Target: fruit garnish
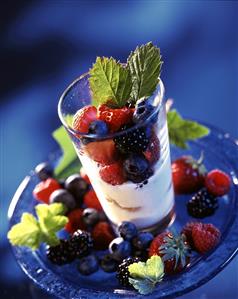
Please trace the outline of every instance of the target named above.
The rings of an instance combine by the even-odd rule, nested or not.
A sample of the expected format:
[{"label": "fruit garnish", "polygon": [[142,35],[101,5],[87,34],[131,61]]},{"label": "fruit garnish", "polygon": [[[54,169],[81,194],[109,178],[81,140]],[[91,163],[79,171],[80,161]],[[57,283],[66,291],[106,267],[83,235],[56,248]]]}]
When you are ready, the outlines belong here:
[{"label": "fruit garnish", "polygon": [[118,264],[113,258],[111,254],[107,254],[103,256],[100,262],[100,265],[101,267],[104,271],[109,273],[114,272],[116,271]]},{"label": "fruit garnish", "polygon": [[204,218],[213,215],[216,210],[218,207],[218,203],[217,199],[213,195],[209,194],[205,188],[203,188],[194,195],[193,196],[187,203],[187,210],[189,214],[193,217],[198,218]]},{"label": "fruit garnish", "polygon": [[64,185],[65,189],[71,193],[74,197],[78,206],[79,206],[82,204],[83,198],[89,187],[86,181],[85,181],[78,173],[70,175],[65,181],[65,183]]},{"label": "fruit garnish", "polygon": [[53,176],[53,172],[50,166],[47,162],[45,162],[38,164],[35,168],[35,172],[41,181],[43,181]]},{"label": "fruit garnish", "polygon": [[50,204],[55,203],[62,203],[66,207],[67,211],[68,212],[73,210],[76,206],[76,202],[73,196],[68,191],[63,189],[58,189],[60,190],[56,190],[50,195],[49,202]]},{"label": "fruit garnish", "polygon": [[195,223],[192,230],[192,236],[195,249],[199,252],[203,254],[211,250],[219,243],[221,234],[218,228],[211,224]]},{"label": "fruit garnish", "polygon": [[[133,122],[136,123],[142,123],[147,120],[148,117],[152,114],[155,109],[155,107],[148,102],[147,98],[142,98],[142,99],[136,102],[135,110],[133,114]],[[156,120],[157,119],[153,117],[153,121],[155,122]]]},{"label": "fruit garnish", "polygon": [[57,232],[63,228],[68,221],[67,217],[63,215],[65,212],[65,208],[63,204],[59,203],[55,203],[51,205],[43,204],[38,204],[35,208],[38,219],[35,218],[32,214],[28,213],[23,213],[20,223],[14,225],[8,233],[8,238],[12,245],[22,246],[26,246],[31,248],[31,249],[35,250],[39,247],[41,243],[45,243],[51,246],[55,246],[61,243],[56,234]]},{"label": "fruit garnish", "polygon": [[71,237],[69,241],[71,247],[74,252],[76,258],[81,258],[90,254],[93,248],[93,240],[90,233],[87,232],[82,230],[77,230]]},{"label": "fruit garnish", "polygon": [[123,169],[122,163],[120,161],[109,165],[102,166],[99,171],[99,176],[100,174],[101,179],[109,184],[114,185],[120,185],[124,183],[126,181]]},{"label": "fruit garnish", "polygon": [[151,243],[154,237],[153,236],[150,232],[140,232],[137,236],[132,239],[133,248],[138,249],[136,250],[146,251]]},{"label": "fruit garnish", "polygon": [[115,132],[119,130],[122,125],[129,123],[132,121],[133,112],[134,110],[130,108],[126,107],[114,109],[112,109],[106,105],[99,105],[97,115],[99,119],[105,122],[108,126],[111,132]]},{"label": "fruit garnish", "polygon": [[80,174],[82,178],[83,179],[84,179],[86,183],[91,184],[90,180],[83,167],[81,167],[80,170]]},{"label": "fruit garnish", "polygon": [[72,211],[67,215],[68,219],[68,223],[65,225],[65,229],[68,233],[72,234],[79,229],[82,230],[83,230],[86,228],[83,220],[83,210],[81,209],[76,209]]},{"label": "fruit garnish", "polygon": [[181,232],[181,234],[185,235],[186,239],[186,240],[188,243],[191,249],[194,249],[194,244],[192,236],[192,230],[194,225],[198,223],[199,222],[190,222],[186,224],[183,228]]},{"label": "fruit garnish", "polygon": [[149,144],[145,152],[144,151],[144,155],[148,162],[152,165],[159,160],[160,156],[160,142],[157,136],[153,131],[150,139]]},{"label": "fruit garnish", "polygon": [[128,268],[131,264],[136,263],[140,261],[140,259],[135,257],[129,257],[125,259],[124,259],[120,265],[119,265],[117,270],[117,274],[116,276],[118,280],[121,285],[126,287],[131,286],[130,282],[129,281],[129,274],[130,276],[129,270]]},{"label": "fruit garnish", "polygon": [[209,193],[213,195],[214,196],[222,196],[228,193],[230,189],[231,181],[230,177],[224,172],[218,169],[214,169],[207,174],[205,180],[205,185]]},{"label": "fruit garnish", "polygon": [[52,193],[57,190],[61,189],[61,185],[58,182],[58,181],[52,178],[48,178],[47,180],[41,182],[36,185],[33,191],[33,196],[38,200],[43,202],[47,204],[49,204],[49,200]]},{"label": "fruit garnish", "polygon": [[107,249],[112,240],[113,240],[115,236],[113,232],[112,228],[108,222],[104,221],[101,221],[97,223],[93,229],[92,234],[92,235],[94,242],[94,248],[98,250],[103,250]]},{"label": "fruit garnish", "polygon": [[136,225],[133,223],[128,221],[124,221],[118,225],[118,231],[121,237],[126,240],[130,241],[131,240],[135,237],[137,236],[138,232]]},{"label": "fruit garnish", "polygon": [[81,133],[88,133],[91,122],[95,121],[97,119],[96,114],[97,116],[97,109],[93,106],[87,105],[89,106],[85,106],[77,111],[73,118],[72,126],[75,131],[79,131]]},{"label": "fruit garnish", "polygon": [[100,137],[105,136],[107,135],[109,131],[108,126],[105,121],[100,120],[96,120],[92,122],[91,122],[89,126],[89,131],[88,129],[89,134],[93,134],[98,136]]},{"label": "fruit garnish", "polygon": [[85,257],[81,258],[77,267],[78,271],[83,275],[89,275],[95,272],[99,269],[99,264],[97,259],[95,255],[92,254]]},{"label": "fruit garnish", "polygon": [[129,282],[139,293],[144,295],[152,293],[157,283],[158,283],[163,279],[164,273],[164,266],[161,257],[154,255],[145,262],[134,262],[128,266],[129,278],[128,277]]},{"label": "fruit garnish", "polygon": [[84,203],[88,208],[92,208],[98,210],[96,211],[101,211],[102,209],[102,207],[94,190],[92,189],[90,190],[85,194],[84,199]]},{"label": "fruit garnish", "polygon": [[131,256],[132,251],[132,247],[130,242],[120,237],[118,237],[111,241],[111,242],[109,245],[109,251],[112,255],[115,260],[119,262],[122,262],[122,260],[130,256]]},{"label": "fruit garnish", "polygon": [[176,194],[187,194],[195,192],[199,190],[203,186],[205,178],[206,170],[205,166],[203,164],[203,153],[202,153],[200,158],[197,160],[190,156],[183,156],[173,161],[172,166],[172,174],[174,190]]},{"label": "fruit garnish", "polygon": [[83,216],[82,214],[84,224],[89,228],[91,228],[95,226],[99,221],[100,219],[100,215],[98,211],[96,209],[92,208],[87,208],[83,210]]},{"label": "fruit garnish", "polygon": [[194,140],[201,138],[209,134],[209,130],[206,126],[201,125],[197,122],[189,120],[183,119],[179,113],[175,110],[173,109],[167,113],[167,118],[169,135],[170,143],[171,143],[177,146],[185,149],[188,148],[187,141]]},{"label": "fruit garnish", "polygon": [[75,259],[74,253],[71,248],[68,240],[60,240],[60,242],[58,245],[54,246],[47,246],[46,249],[46,255],[47,257],[53,264],[62,265],[70,263]]}]

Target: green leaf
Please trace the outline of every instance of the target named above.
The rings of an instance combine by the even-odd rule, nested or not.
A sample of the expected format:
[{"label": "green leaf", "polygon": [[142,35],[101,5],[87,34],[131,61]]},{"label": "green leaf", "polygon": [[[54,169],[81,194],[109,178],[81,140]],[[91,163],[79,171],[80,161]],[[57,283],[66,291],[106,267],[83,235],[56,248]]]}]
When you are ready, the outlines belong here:
[{"label": "green leaf", "polygon": [[131,76],[128,68],[124,66],[112,58],[101,57],[97,57],[96,61],[92,68],[89,70],[90,76],[89,81],[91,90],[93,95],[93,105],[97,106],[101,104],[109,102],[113,107],[118,108],[123,107],[129,98],[131,91],[132,85]]},{"label": "green leaf", "polygon": [[157,85],[159,82],[159,78],[161,70],[162,62],[161,60],[160,49],[155,46],[150,42],[145,45],[138,47],[132,52],[128,58],[127,62],[131,73],[133,85],[131,95],[132,101],[135,102],[139,99],[143,97],[147,97],[152,95],[155,90]]},{"label": "green leaf", "polygon": [[183,119],[179,113],[175,110],[172,110],[167,113],[168,128],[170,141],[170,142],[175,145],[184,149],[188,148],[186,142],[190,140],[195,140],[199,138],[203,137],[209,134],[209,132],[210,132],[208,128],[194,121],[187,120]]},{"label": "green leaf", "polygon": [[140,294],[145,295],[152,293],[155,287],[155,283],[146,279],[142,280],[143,279],[137,279],[129,278],[129,281],[130,283]]}]

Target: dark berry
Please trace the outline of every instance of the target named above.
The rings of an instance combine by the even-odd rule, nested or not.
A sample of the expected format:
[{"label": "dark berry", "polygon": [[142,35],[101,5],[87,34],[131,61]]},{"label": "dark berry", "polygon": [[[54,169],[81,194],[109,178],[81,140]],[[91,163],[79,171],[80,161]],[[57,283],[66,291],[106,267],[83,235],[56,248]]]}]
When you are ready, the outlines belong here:
[{"label": "dark berry", "polygon": [[125,153],[140,153],[146,150],[149,144],[150,140],[151,132],[151,128],[149,127],[131,128],[131,126],[132,125],[123,125],[120,130],[123,131],[130,129],[129,132],[126,132],[114,138],[114,140],[116,147],[120,152]]},{"label": "dark berry", "polygon": [[148,119],[148,117],[152,114],[155,109],[155,107],[150,104],[147,99],[142,99],[136,103],[135,110],[133,116],[133,120],[136,124],[137,123],[143,122]]},{"label": "dark berry", "polygon": [[68,212],[72,210],[76,207],[76,203],[74,197],[68,191],[63,189],[58,189],[60,190],[56,190],[50,195],[49,202],[50,204],[55,203],[60,203],[64,204],[67,209],[67,213]]},{"label": "dark berry", "polygon": [[132,248],[130,242],[127,241],[120,237],[119,237],[115,239],[109,244],[109,251],[112,255],[115,260],[120,262],[121,261],[125,258],[131,255],[132,251]]},{"label": "dark berry", "polygon": [[75,174],[68,177],[65,182],[65,188],[74,196],[76,200],[78,205],[80,205],[81,204],[83,200],[83,196],[84,196],[88,189],[88,185],[86,181],[78,174]]},{"label": "dark berry", "polygon": [[138,250],[143,250],[141,251],[148,249],[153,239],[154,238],[152,234],[148,232],[140,232],[132,241],[133,247],[137,249]]},{"label": "dark berry", "polygon": [[70,245],[74,251],[75,257],[80,258],[85,256],[89,254],[91,251],[93,247],[93,241],[90,233],[81,230],[77,230],[72,236],[70,239]]},{"label": "dark berry", "polygon": [[90,208],[86,208],[83,212],[83,220],[86,225],[87,226],[92,227],[99,221],[100,217],[99,213],[96,209]]},{"label": "dark berry", "polygon": [[74,259],[75,258],[74,253],[68,241],[66,240],[60,240],[60,244],[56,246],[47,246],[46,249],[46,254],[48,259],[53,263],[59,265],[63,265],[69,263],[71,263]]},{"label": "dark berry", "polygon": [[139,183],[144,181],[150,177],[153,173],[152,169],[149,167],[149,163],[146,159],[142,154],[132,154],[124,161],[123,165],[125,173],[127,179],[135,183]]},{"label": "dark berry", "polygon": [[123,260],[123,261],[118,267],[117,274],[116,276],[118,280],[121,285],[126,287],[131,286],[129,282],[129,278],[130,274],[128,268],[130,264],[136,263],[140,261],[140,259],[135,257],[130,257],[128,258]]},{"label": "dark berry", "polygon": [[143,250],[133,249],[133,256],[136,257],[140,258],[141,261],[147,261],[148,257],[148,250]]},{"label": "dark berry", "polygon": [[45,181],[47,179],[53,176],[53,172],[51,168],[48,163],[44,162],[42,163],[41,163],[35,167],[35,172],[41,181]]},{"label": "dark berry", "polygon": [[115,272],[117,268],[118,263],[115,260],[111,254],[107,254],[101,259],[100,264],[101,268],[106,272]]},{"label": "dark berry", "polygon": [[121,237],[126,240],[130,241],[131,240],[135,237],[136,237],[138,233],[136,225],[134,223],[126,221],[123,221],[118,227],[118,231]]},{"label": "dark berry", "polygon": [[189,214],[193,217],[198,218],[202,218],[213,215],[215,211],[218,207],[218,203],[217,198],[209,194],[205,188],[203,188],[194,195],[187,203],[187,210]]},{"label": "dark berry", "polygon": [[78,266],[78,271],[83,275],[89,275],[95,272],[99,269],[99,266],[97,258],[96,259],[95,255],[88,255],[88,256],[81,258],[79,263]]},{"label": "dark berry", "polygon": [[108,134],[109,130],[107,125],[104,121],[100,120],[96,120],[92,122],[91,121],[89,128],[89,132],[90,134],[94,134],[98,136],[104,136]]}]

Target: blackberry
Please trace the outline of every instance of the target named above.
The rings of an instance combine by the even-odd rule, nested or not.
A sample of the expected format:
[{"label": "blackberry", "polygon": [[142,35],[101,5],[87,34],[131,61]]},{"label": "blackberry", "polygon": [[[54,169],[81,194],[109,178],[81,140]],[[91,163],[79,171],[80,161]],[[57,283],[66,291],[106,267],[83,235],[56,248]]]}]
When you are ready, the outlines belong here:
[{"label": "blackberry", "polygon": [[136,257],[130,257],[125,259],[124,259],[122,263],[118,266],[117,274],[116,276],[118,280],[121,285],[126,287],[130,286],[129,279],[129,273],[128,266],[132,264],[140,261],[140,259]]},{"label": "blackberry", "polygon": [[218,203],[217,198],[216,198],[210,194],[208,192],[205,188],[203,188],[194,195],[187,203],[187,210],[189,214],[193,217],[198,218],[205,218],[205,217],[213,215],[215,211],[218,207]]},{"label": "blackberry", "polygon": [[[130,131],[118,136],[113,139],[118,150],[123,153],[133,153],[135,152],[140,153],[146,150],[148,146],[150,141],[151,131],[150,127],[141,127],[139,128],[135,128]],[[128,125],[123,125],[120,130],[124,131],[131,128],[131,125],[126,124]]]},{"label": "blackberry", "polygon": [[81,230],[77,230],[72,236],[70,239],[70,245],[73,251],[76,258],[80,258],[88,255],[91,251],[93,247],[93,241],[90,233]]},{"label": "blackberry", "polygon": [[68,241],[66,240],[60,240],[60,244],[56,246],[47,246],[46,251],[47,258],[53,263],[59,265],[63,265],[69,263],[70,263],[74,260],[75,256],[73,251]]}]

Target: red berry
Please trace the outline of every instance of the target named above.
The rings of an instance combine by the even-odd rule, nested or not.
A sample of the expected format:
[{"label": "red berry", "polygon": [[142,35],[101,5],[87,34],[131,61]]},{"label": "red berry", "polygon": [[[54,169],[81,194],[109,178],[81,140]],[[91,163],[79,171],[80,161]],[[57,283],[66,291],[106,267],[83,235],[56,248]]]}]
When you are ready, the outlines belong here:
[{"label": "red berry", "polygon": [[99,119],[102,120],[107,123],[111,132],[114,132],[119,130],[122,125],[126,124],[131,122],[132,120],[134,109],[133,109],[126,107],[114,109],[112,109],[105,105],[100,105],[98,108],[98,112],[97,114]]},{"label": "red berry", "polygon": [[85,230],[85,227],[82,216],[83,212],[82,209],[76,209],[72,211],[67,215],[69,221],[68,222],[65,227],[65,229],[68,233],[72,234],[79,229],[81,230]]},{"label": "red berry", "polygon": [[126,181],[125,176],[123,171],[123,167],[121,162],[117,162],[109,165],[103,166],[102,166],[99,172],[101,179],[106,182],[112,185],[120,185],[124,183]]},{"label": "red berry", "polygon": [[58,182],[55,179],[51,178],[46,179],[48,180],[43,181],[36,185],[33,191],[33,196],[38,200],[42,201],[47,204],[49,204],[49,200],[50,196],[55,190],[62,189],[62,188]]},{"label": "red berry", "polygon": [[97,209],[95,210],[101,211],[102,209],[102,207],[94,190],[92,189],[90,190],[85,194],[84,198],[84,202],[87,207]]},{"label": "red berry", "polygon": [[230,188],[231,182],[230,177],[225,173],[220,170],[216,169],[211,171],[207,174],[207,175],[205,179],[205,185],[209,193],[215,196],[222,196],[228,193]]},{"label": "red berry", "polygon": [[192,193],[197,191],[203,186],[204,182],[204,178],[206,170],[202,163],[202,158],[199,162],[200,158],[198,161],[194,160],[191,156],[184,156],[172,162],[172,174],[174,189],[176,194],[187,194]]},{"label": "red berry", "polygon": [[91,184],[90,180],[83,167],[81,167],[80,172],[81,177],[89,184]]},{"label": "red berry", "polygon": [[86,106],[78,110],[74,116],[72,125],[74,130],[78,131],[82,133],[88,133],[90,123],[95,120],[96,120],[97,110],[94,106]]},{"label": "red berry", "polygon": [[209,251],[215,247],[219,242],[221,234],[218,228],[211,224],[195,223],[193,226],[192,232],[192,236],[195,248],[197,251],[203,254]]},{"label": "red berry", "polygon": [[97,223],[94,228],[92,232],[92,236],[94,241],[94,248],[97,250],[106,250],[111,242],[115,237],[115,236],[111,227],[108,222],[102,221],[98,223]]},{"label": "red berry", "polygon": [[149,162],[152,165],[159,160],[160,154],[160,143],[158,138],[155,133],[153,133],[150,140],[149,144],[146,151],[145,150],[144,154],[146,158]]},{"label": "red berry", "polygon": [[194,246],[192,235],[192,230],[194,225],[198,223],[196,222],[190,222],[186,224],[183,228],[181,232],[182,235],[183,233],[186,237],[186,240],[191,248],[192,248],[193,250]]}]

